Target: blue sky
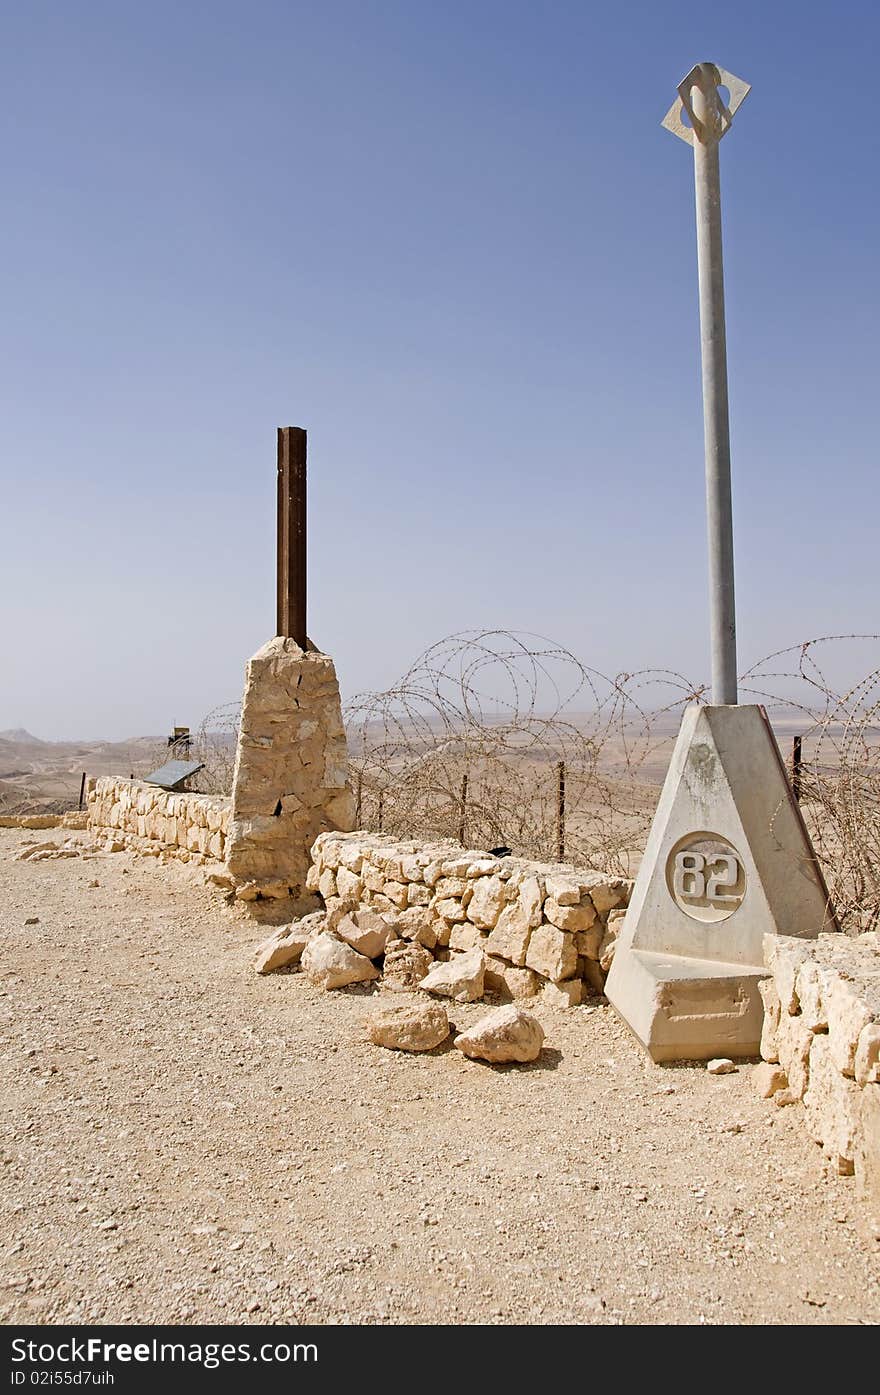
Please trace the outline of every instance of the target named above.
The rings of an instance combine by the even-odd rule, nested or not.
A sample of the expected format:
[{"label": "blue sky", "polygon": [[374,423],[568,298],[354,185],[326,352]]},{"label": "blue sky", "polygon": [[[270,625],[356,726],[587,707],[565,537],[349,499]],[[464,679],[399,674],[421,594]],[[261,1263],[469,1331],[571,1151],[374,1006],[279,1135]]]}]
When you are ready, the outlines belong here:
[{"label": "blue sky", "polygon": [[867,0],[694,6],[477,0],[166,3],[31,3],[2,8],[4,218],[0,221],[2,727],[24,724],[43,737],[132,735],[190,722],[239,694],[244,661],[274,630],[274,428],[304,424],[310,439],[310,635],[335,658],[344,693],[390,685],[422,649],[449,632],[487,624],[542,632],[605,673],[657,664],[708,676],[702,438],[691,151],[659,127],[683,73],[710,58],[754,85],[722,148],[740,662],[817,634],[878,629],[877,498],[878,117],[870,68],[880,42],[880,8]]}]

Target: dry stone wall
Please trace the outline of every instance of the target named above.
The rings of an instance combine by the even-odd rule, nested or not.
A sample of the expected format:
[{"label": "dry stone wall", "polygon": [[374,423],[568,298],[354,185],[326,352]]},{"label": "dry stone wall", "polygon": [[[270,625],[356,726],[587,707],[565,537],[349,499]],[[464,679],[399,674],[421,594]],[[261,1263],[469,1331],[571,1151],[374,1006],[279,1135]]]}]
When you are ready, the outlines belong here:
[{"label": "dry stone wall", "polygon": [[478,949],[485,955],[485,988],[518,999],[541,993],[556,1006],[578,1005],[585,992],[602,992],[619,925],[631,891],[631,881],[567,865],[538,863],[512,857],[496,857],[452,843],[403,842],[387,836],[358,832],[347,834],[323,833],[315,840],[306,886],[323,897],[331,929],[354,911],[368,909],[393,918],[396,936],[419,945],[437,960],[446,961]]},{"label": "dry stone wall", "polygon": [[224,862],[230,817],[229,800],[221,797],[190,793],[172,793],[142,782],[112,777],[103,777],[91,782],[86,796],[89,826],[94,832],[106,832],[112,840],[145,852],[170,854],[184,860],[199,862]]},{"label": "dry stone wall", "polygon": [[771,977],[761,985],[766,1015],[760,1051],[766,1063],[779,1065],[774,1079],[768,1071],[768,1091],[778,1104],[801,1103],[805,1126],[841,1175],[856,1175],[860,1188],[880,1228],[880,938],[875,931],[852,938],[838,934],[823,934],[811,941],[791,937],[767,936],[764,943],[765,959]]}]

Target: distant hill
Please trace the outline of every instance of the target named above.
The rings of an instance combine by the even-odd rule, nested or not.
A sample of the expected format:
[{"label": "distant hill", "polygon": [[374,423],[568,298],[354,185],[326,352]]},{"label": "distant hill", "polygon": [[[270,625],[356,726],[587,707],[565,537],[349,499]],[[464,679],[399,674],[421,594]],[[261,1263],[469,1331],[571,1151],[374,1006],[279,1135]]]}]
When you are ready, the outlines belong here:
[{"label": "distant hill", "polygon": [[77,805],[83,770],[92,777],[111,774],[143,776],[165,759],[166,741],[161,737],[136,737],[126,741],[43,741],[22,727],[0,732],[0,813],[60,812]]}]

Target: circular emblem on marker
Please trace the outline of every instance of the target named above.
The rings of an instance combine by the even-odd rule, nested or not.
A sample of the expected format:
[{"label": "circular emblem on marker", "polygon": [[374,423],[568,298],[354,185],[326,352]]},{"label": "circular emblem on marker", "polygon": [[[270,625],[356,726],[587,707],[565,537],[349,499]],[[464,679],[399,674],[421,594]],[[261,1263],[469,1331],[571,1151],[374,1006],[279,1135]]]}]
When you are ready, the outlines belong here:
[{"label": "circular emblem on marker", "polygon": [[666,881],[671,896],[682,911],[693,919],[707,923],[716,923],[729,917],[742,903],[746,889],[745,869],[737,850],[725,839],[710,832],[696,832],[679,840],[669,854],[666,867]]}]

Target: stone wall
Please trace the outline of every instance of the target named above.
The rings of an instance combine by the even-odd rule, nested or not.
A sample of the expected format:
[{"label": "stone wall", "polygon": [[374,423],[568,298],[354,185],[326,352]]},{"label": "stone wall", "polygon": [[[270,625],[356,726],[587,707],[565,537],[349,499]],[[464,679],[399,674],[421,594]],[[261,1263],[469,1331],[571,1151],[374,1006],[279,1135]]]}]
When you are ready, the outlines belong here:
[{"label": "stone wall", "polygon": [[171,854],[183,860],[199,862],[222,862],[225,857],[230,815],[229,800],[221,797],[190,793],[172,793],[139,781],[102,776],[88,785],[87,802],[89,827],[95,832],[105,832],[113,840],[142,851]]},{"label": "stone wall", "polygon": [[812,941],[776,936],[765,937],[765,960],[771,976],[761,985],[766,1014],[760,1052],[766,1062],[779,1065],[777,1073],[767,1069],[767,1092],[780,1104],[797,1103],[803,1110],[805,1127],[842,1175],[856,1174],[860,1188],[880,1226],[880,937],[873,931],[855,938],[825,933]]},{"label": "stone wall", "polygon": [[633,884],[628,880],[560,864],[545,864],[512,857],[495,857],[451,843],[402,842],[382,835],[357,832],[349,834],[324,833],[315,840],[306,887],[324,898],[331,927],[360,907],[393,916],[399,938],[420,943],[441,961],[478,947],[486,956],[486,987],[519,999],[542,992],[553,1005],[577,1005],[585,992],[602,992],[617,930]]}]

